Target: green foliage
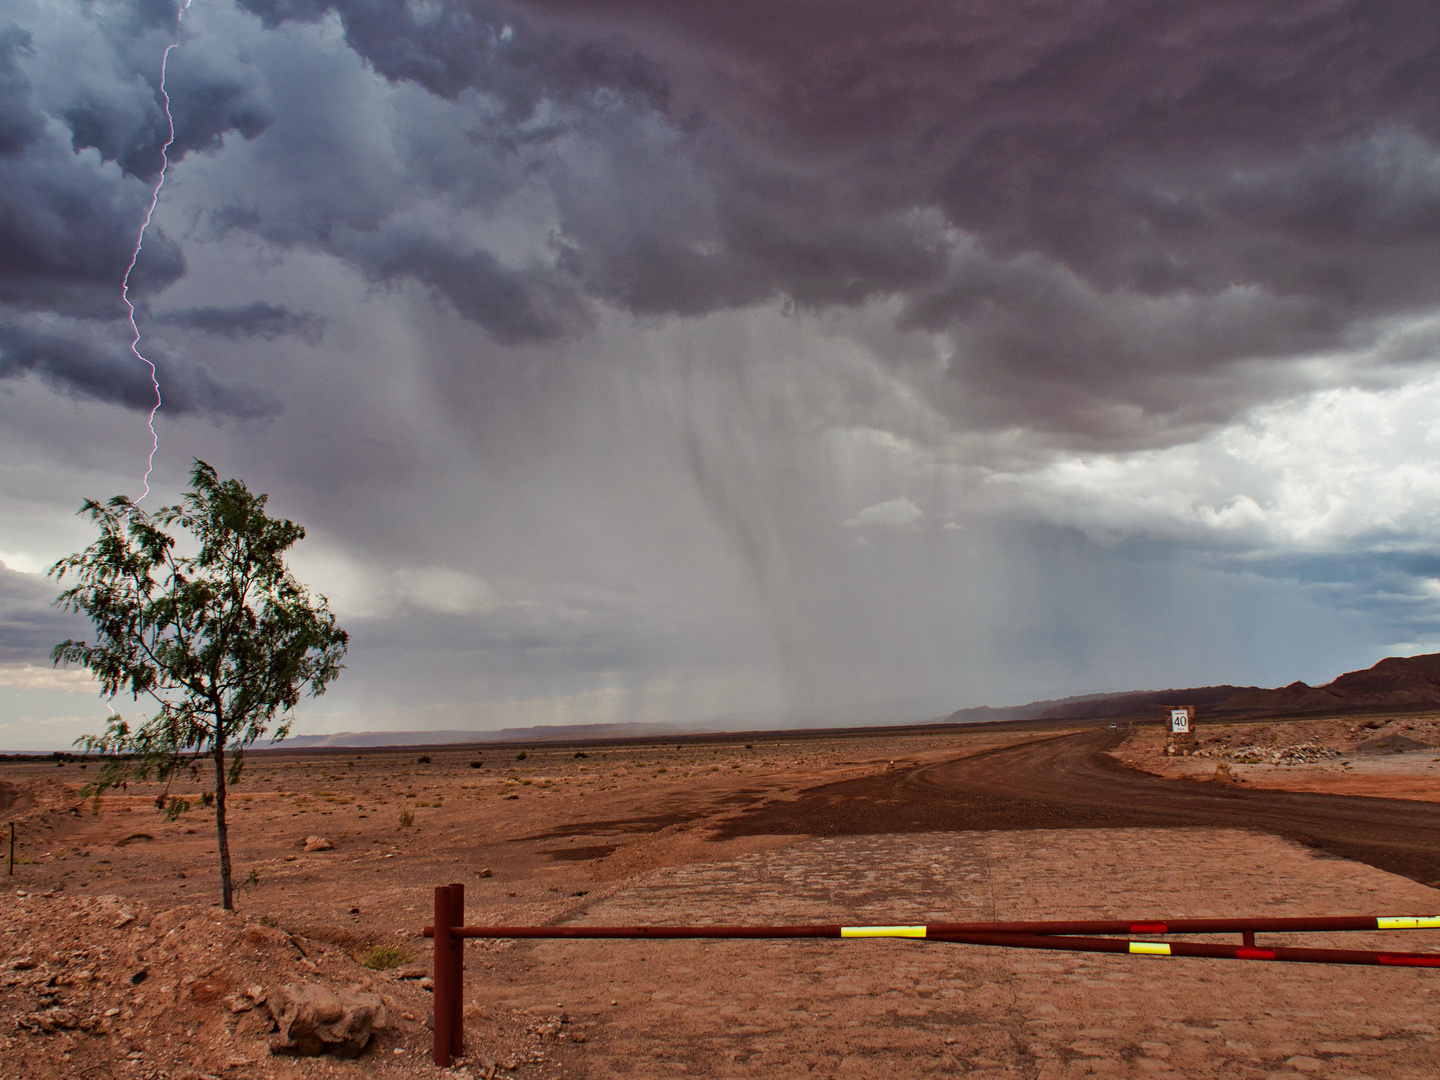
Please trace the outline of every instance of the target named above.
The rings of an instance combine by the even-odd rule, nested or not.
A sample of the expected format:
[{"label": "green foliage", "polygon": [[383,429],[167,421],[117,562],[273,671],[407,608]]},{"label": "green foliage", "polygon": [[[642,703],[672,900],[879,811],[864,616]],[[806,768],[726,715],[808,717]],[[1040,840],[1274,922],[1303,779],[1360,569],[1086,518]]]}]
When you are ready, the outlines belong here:
[{"label": "green foliage", "polygon": [[[105,696],[148,697],[159,710],[134,726],[116,714],[103,733],[76,740],[87,752],[100,754],[101,774],[83,790],[95,797],[124,780],[156,778],[167,785],[155,804],[172,820],[190,808],[189,800],[168,795],[169,785],[186,772],[198,779],[200,757],[211,757],[215,770],[214,790],[202,801],[214,804],[220,843],[223,904],[232,907],[224,797],[226,785],[239,781],[246,747],[273,728],[272,742],[289,733],[291,711],[305,692],[318,697],[338,675],[348,640],[321,597],[314,599],[286,568],[284,554],[306,534],[300,525],[265,514],[266,496],[252,494],[240,480],[220,480],[212,466],[197,460],[182,502],[148,514],[122,495],[102,504],[88,499],[81,510],[99,527],[100,538],[83,551],[60,560],[49,571],[59,580],[76,580],[56,601],[58,607],[87,615],[95,625],[95,642],[67,640],[51,652],[55,664],[79,664],[94,673]],[[180,555],[172,526],[186,533],[196,553]]]},{"label": "green foliage", "polygon": [[357,959],[361,965],[374,970],[388,970],[410,962],[414,958],[397,945],[376,945],[364,951]]}]

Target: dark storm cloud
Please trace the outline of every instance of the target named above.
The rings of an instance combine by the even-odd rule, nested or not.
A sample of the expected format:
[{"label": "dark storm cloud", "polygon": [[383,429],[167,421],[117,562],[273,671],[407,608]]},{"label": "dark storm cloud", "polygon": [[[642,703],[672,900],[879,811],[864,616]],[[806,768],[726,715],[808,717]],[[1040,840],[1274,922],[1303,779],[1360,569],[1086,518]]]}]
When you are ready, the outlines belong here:
[{"label": "dark storm cloud", "polygon": [[[386,280],[399,271],[439,290],[463,313],[505,341],[544,339],[586,325],[578,300],[563,296],[577,286],[585,293],[641,315],[702,313],[785,297],[804,306],[852,304],[933,281],[943,266],[932,224],[921,226],[907,208],[880,207],[857,217],[853,201],[834,201],[810,178],[756,162],[699,111],[681,117],[669,109],[664,61],[618,36],[549,26],[500,5],[472,4],[423,9],[400,3],[296,3],[244,0],[243,6],[274,27],[288,20],[312,21],[333,10],[345,28],[346,40],[377,72],[392,80],[413,82],[446,99],[479,94],[486,104],[483,123],[466,116],[455,121],[495,156],[478,168],[542,178],[556,201],[561,223],[558,266],[569,278],[500,272],[493,260],[431,236],[422,244],[384,237],[338,251]],[[420,160],[409,165],[438,191],[464,195],[476,185],[475,170],[440,169]],[[523,314],[513,326],[495,318],[492,296]],[[397,244],[409,250],[404,259],[376,258],[373,251]],[[265,232],[269,224],[240,212],[230,221]],[[329,235],[318,221],[310,232]],[[556,318],[557,304],[571,314]]]},{"label": "dark storm cloud", "polygon": [[520,270],[505,268],[489,251],[461,248],[437,238],[400,229],[352,238],[340,247],[374,280],[393,283],[405,277],[423,283],[447,300],[460,315],[484,327],[498,342],[515,344],[555,339],[589,327],[591,318],[587,305],[572,284],[541,266]]},{"label": "dark storm cloud", "polygon": [[[165,161],[162,150],[171,133],[160,89],[161,65],[166,47],[179,33],[175,5],[164,0],[141,0],[135,4],[102,3],[94,9],[93,26],[113,50],[114,67],[103,80],[88,72],[62,113],[74,151],[96,148],[105,161],[118,161],[127,173],[153,181]],[[267,128],[273,117],[253,68],[211,51],[200,58],[178,48],[169,55],[166,84],[175,136],[167,156],[174,163],[191,151],[217,149],[232,130],[253,139]],[[133,92],[137,82],[147,88],[143,95]]]},{"label": "dark storm cloud", "polygon": [[663,103],[667,90],[658,68],[636,48],[603,35],[571,33],[527,18],[513,7],[483,2],[413,5],[393,0],[239,0],[239,5],[272,29],[288,21],[315,22],[333,11],[342,22],[347,42],[380,74],[393,81],[412,81],[438,96],[453,100],[465,91],[479,91],[502,105],[512,119],[529,119],[543,102],[567,101],[588,96],[603,87],[655,106]]},{"label": "dark storm cloud", "polygon": [[[26,63],[37,61],[31,29],[10,25],[0,29],[0,303],[11,307],[0,329],[0,378],[34,371],[63,390],[148,409],[152,392],[133,361],[110,342],[123,328],[113,324],[126,315],[119,291],[161,161],[160,149],[169,133],[158,91],[160,58],[176,24],[173,4],[151,2],[138,4],[99,4],[88,9],[98,38],[108,45],[108,64],[87,62],[72,85],[46,95],[56,105],[49,128]],[[174,56],[169,81],[176,126],[172,163],[193,150],[214,150],[232,130],[251,138],[263,131],[269,118],[256,77],[248,67],[219,58],[192,63]],[[223,383],[205,370],[163,355],[156,362],[165,371],[167,407],[232,416],[268,415],[277,407],[269,397]],[[180,246],[157,225],[151,225],[131,276],[131,298],[140,304],[182,277],[186,268]],[[61,318],[44,327],[26,318],[24,310]],[[71,319],[111,322],[107,329]],[[103,166],[109,160],[121,164],[123,174]]]},{"label": "dark storm cloud", "polygon": [[[100,172],[44,135],[45,117],[34,105],[34,89],[18,62],[33,51],[30,32],[13,26],[0,31],[0,186],[0,302],[72,315],[113,318],[122,313],[117,285],[134,248],[134,226],[129,219],[142,213],[141,193]],[[158,229],[151,236],[133,278],[138,295],[165,286],[183,274],[183,259],[177,246]]]},{"label": "dark storm cloud", "polygon": [[[914,206],[931,207],[975,242],[954,251],[945,280],[892,285],[911,297],[902,325],[949,332],[956,344],[946,408],[969,423],[1035,423],[1122,445],[1138,437],[1134,416],[1220,420],[1266,387],[1220,387],[1218,373],[1233,361],[1285,358],[1367,341],[1382,317],[1434,310],[1440,290],[1440,8],[1414,0],[1178,5],[1147,0],[1088,5],[874,3],[678,5],[530,0],[524,8],[637,43],[667,76],[672,114],[701,110],[755,161],[779,162],[800,189],[824,191],[813,237],[837,219],[853,225]],[[788,267],[782,287],[803,291],[813,272],[805,265]],[[889,275],[861,262],[854,270],[882,290]]]},{"label": "dark storm cloud", "polygon": [[257,337],[269,341],[284,336],[294,336],[310,345],[321,344],[327,319],[312,312],[295,312],[284,306],[257,301],[248,305],[233,307],[199,307],[165,313],[152,318],[155,323],[193,329],[234,340]]},{"label": "dark storm cloud", "polygon": [[[34,373],[62,391],[147,411],[155,404],[148,368],[132,356],[124,343],[88,324],[75,324],[54,329],[19,316],[6,319],[0,312],[0,380]],[[200,365],[171,356],[151,342],[144,353],[156,365],[167,414],[201,413],[213,416],[252,419],[274,415],[281,410],[277,398],[268,392],[225,382]]]},{"label": "dark storm cloud", "polygon": [[48,666],[51,648],[68,637],[83,639],[92,628],[82,616],[60,612],[51,604],[61,589],[53,581],[0,566],[0,663],[15,663]]},{"label": "dark storm cloud", "polygon": [[751,144],[828,171],[834,186],[878,203],[940,205],[950,222],[978,236],[998,255],[1038,250],[1104,287],[1167,291],[1179,285],[1209,290],[1256,276],[1255,244],[1231,245],[1261,223],[1278,238],[1382,241],[1419,220],[1435,229],[1433,187],[1416,191],[1418,215],[1410,214],[1387,161],[1369,161],[1365,150],[1317,170],[1313,162],[1389,130],[1413,132],[1432,147],[1440,131],[1439,9],[1421,0],[1302,0],[1175,5],[1158,0],[1115,0],[1101,5],[976,3],[879,5],[863,0],[822,5],[751,3],[704,5],[532,0],[524,8],[567,17],[644,44],[671,82],[674,107],[702,107]]},{"label": "dark storm cloud", "polygon": [[[1136,440],[1135,414],[1153,428],[1194,418],[1217,422],[1273,385],[1220,385],[1227,365],[1367,344],[1383,319],[1432,310],[1440,300],[1440,8],[1420,0],[1234,0],[1204,5],[1118,0],[1100,5],[977,3],[683,4],[549,0],[421,6],[372,0],[294,3],[245,0],[269,26],[336,13],[350,45],[379,73],[460,101],[470,91],[503,108],[484,138],[521,155],[542,103],[567,105],[543,137],[552,155],[534,157],[557,203],[559,266],[589,295],[640,314],[695,314],[783,297],[805,306],[843,305],[900,293],[910,300],[901,325],[950,333],[955,347],[948,409],[968,422],[1028,422],[1119,445]],[[488,260],[459,261],[434,243],[395,265],[446,294],[466,316],[493,325],[497,291]],[[559,323],[527,315],[501,337],[547,336]],[[469,276],[480,301],[456,300]],[[1213,395],[1187,412],[1179,399]],[[956,232],[969,239],[944,256]]]},{"label": "dark storm cloud", "polygon": [[33,52],[31,34],[14,25],[0,26],[0,156],[16,156],[39,136],[44,126],[44,116],[32,107],[30,101],[31,84],[21,70],[18,61],[20,56]]},{"label": "dark storm cloud", "polygon": [[[239,0],[264,28],[241,49],[199,36],[171,55],[177,155],[217,148],[231,132],[255,139],[285,165],[213,212],[214,225],[342,257],[376,283],[418,282],[503,344],[556,341],[592,326],[594,301],[642,315],[695,315],[778,300],[812,310],[902,296],[901,327],[946,334],[954,346],[947,378],[926,384],[934,402],[963,423],[1037,426],[1099,446],[1159,442],[1275,393],[1284,379],[1236,374],[1247,361],[1274,362],[1375,341],[1387,320],[1435,310],[1440,298],[1440,10],[1421,0],[1223,0],[1198,6],[1148,0],[875,4],[874,0],[809,3],[656,4],[651,0],[532,0],[415,4],[394,0]],[[14,305],[111,318],[140,194],[42,137],[27,77],[28,28],[0,35],[0,299]],[[149,2],[86,8],[113,53],[115,71],[85,78],[51,120],[68,128],[72,149],[93,148],[138,176],[153,176],[164,129],[157,91],[159,56],[174,27],[174,6]],[[436,109],[369,115],[380,107],[339,90],[329,57],[304,65],[286,25],[337,19],[349,47],[396,88],[423,87]],[[548,245],[504,257],[448,213],[502,214],[506,197],[537,189],[555,217]],[[136,273],[141,293],[173,283],[185,269],[179,249],[155,233]]]}]

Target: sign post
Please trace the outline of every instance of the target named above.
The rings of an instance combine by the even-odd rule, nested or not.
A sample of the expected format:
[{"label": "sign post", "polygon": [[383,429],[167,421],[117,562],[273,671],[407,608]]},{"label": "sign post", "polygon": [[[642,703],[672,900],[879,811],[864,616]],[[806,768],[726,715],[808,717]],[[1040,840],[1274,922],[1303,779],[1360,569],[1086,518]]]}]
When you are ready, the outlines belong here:
[{"label": "sign post", "polygon": [[1188,754],[1190,748],[1196,744],[1195,727],[1195,718],[1196,708],[1192,705],[1169,706],[1166,711],[1167,743],[1166,754]]}]

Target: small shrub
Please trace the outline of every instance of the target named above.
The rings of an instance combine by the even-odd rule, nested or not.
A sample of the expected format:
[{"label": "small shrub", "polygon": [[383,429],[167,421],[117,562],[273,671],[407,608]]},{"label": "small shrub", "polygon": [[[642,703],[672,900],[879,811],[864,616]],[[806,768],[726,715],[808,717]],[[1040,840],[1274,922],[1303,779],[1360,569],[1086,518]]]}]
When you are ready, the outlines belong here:
[{"label": "small shrub", "polygon": [[583,752],[576,752],[573,756],[577,759],[583,759],[588,757],[587,753]]},{"label": "small shrub", "polygon": [[483,760],[475,760],[468,763],[472,769],[479,769],[483,767]]},{"label": "small shrub", "polygon": [[201,794],[201,803],[205,806],[209,806],[213,804],[214,800],[214,793],[211,791],[206,791]]},{"label": "small shrub", "polygon": [[408,963],[414,958],[397,945],[378,945],[365,950],[357,959],[361,965],[374,970],[388,970]]},{"label": "small shrub", "polygon": [[429,755],[422,755],[417,758],[417,764],[428,764],[432,761]]},{"label": "small shrub", "polygon": [[522,761],[528,759],[528,753],[525,751],[520,751],[516,756],[516,761]]},{"label": "small shrub", "polygon": [[414,819],[414,812],[408,809],[400,811],[399,820],[400,827],[407,828],[413,825]]}]

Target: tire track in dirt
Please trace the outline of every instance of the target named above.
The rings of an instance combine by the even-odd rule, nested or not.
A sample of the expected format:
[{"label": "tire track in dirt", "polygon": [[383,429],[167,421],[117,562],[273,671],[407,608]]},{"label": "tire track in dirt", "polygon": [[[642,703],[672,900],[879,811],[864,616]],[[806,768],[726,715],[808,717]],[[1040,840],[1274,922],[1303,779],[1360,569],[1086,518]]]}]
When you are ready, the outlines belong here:
[{"label": "tire track in dirt", "polygon": [[803,791],[798,798],[749,809],[720,824],[713,837],[718,840],[754,835],[838,836],[941,831],[1089,828],[1243,828],[1278,835],[1339,857],[1361,862],[1428,884],[1440,884],[1440,804],[1403,800],[1256,789],[1209,783],[1169,780],[1127,768],[1104,752],[1118,745],[1124,734],[1104,729],[1033,740],[935,764],[824,785]]}]

